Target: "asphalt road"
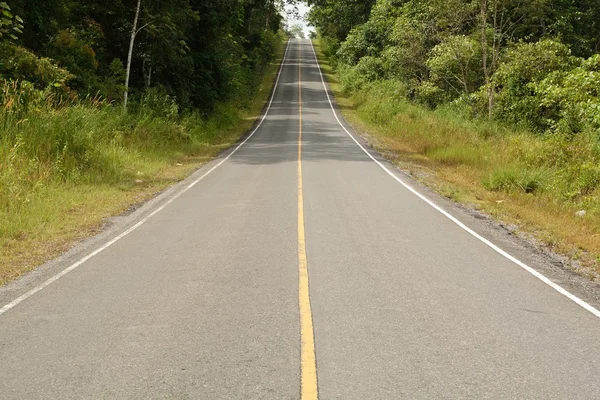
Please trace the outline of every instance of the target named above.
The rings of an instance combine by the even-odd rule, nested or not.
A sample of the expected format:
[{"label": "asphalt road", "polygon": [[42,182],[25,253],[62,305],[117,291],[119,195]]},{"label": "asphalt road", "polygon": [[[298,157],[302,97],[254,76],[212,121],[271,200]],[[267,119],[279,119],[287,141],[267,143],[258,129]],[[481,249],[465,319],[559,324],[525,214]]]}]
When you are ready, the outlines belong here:
[{"label": "asphalt road", "polygon": [[[310,42],[297,40],[290,43],[268,114],[255,132],[243,145],[195,173],[192,177],[116,225],[113,230],[1,291],[0,335],[0,399],[161,398],[186,399],[289,399],[314,398],[317,382],[320,399],[600,399],[600,319],[471,234],[393,178],[382,166],[476,231],[497,244],[494,230],[425,190],[368,151],[380,166],[341,128],[330,106]],[[506,242],[515,258],[542,265],[523,245]],[[59,280],[52,277],[72,266]],[[95,254],[81,264],[77,261],[91,253]]]}]

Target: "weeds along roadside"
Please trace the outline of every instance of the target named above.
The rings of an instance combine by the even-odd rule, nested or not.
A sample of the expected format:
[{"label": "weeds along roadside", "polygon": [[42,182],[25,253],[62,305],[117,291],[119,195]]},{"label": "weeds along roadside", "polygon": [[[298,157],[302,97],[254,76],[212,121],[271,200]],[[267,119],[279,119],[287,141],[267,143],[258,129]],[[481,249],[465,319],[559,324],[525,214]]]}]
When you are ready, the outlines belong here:
[{"label": "weeds along roadside", "polygon": [[34,89],[28,82],[2,81],[0,85],[2,92],[0,117],[0,284],[10,281],[66,250],[74,241],[92,234],[100,228],[104,219],[128,209],[131,205],[148,199],[164,188],[182,179],[200,165],[207,162],[239,139],[252,125],[268,97],[283,53],[283,42],[276,59],[266,67],[262,80],[250,96],[217,106],[209,116],[202,116],[195,112],[181,112],[174,100],[158,90],[150,90],[125,114],[119,106],[108,104],[97,97],[74,101],[59,97],[52,92]]},{"label": "weeds along roadside", "polygon": [[342,70],[335,71],[331,68],[316,41],[319,57],[345,117],[360,131],[366,133],[372,145],[402,168],[410,170],[422,181],[453,200],[469,204],[490,214],[508,224],[519,226],[521,232],[532,234],[554,250],[577,260],[578,272],[596,279],[600,271],[599,261],[600,249],[600,143],[595,132],[583,132],[576,135],[541,135],[522,130],[511,129],[497,122],[473,118],[458,106],[450,104],[431,110],[406,100],[402,82],[390,80],[376,81],[348,90],[348,80],[353,79]]}]

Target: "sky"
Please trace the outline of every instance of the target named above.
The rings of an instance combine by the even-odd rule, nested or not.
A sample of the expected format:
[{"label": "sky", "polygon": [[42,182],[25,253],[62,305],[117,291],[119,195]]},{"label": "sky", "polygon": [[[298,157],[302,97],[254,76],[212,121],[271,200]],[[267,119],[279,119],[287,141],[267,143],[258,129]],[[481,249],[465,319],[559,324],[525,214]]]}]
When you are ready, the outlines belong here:
[{"label": "sky", "polygon": [[[288,16],[287,18],[289,27],[290,26],[299,23],[304,27],[304,32],[306,36],[307,38],[308,36],[309,31],[314,30],[314,28],[310,26],[303,20],[299,20]],[[310,9],[305,3],[301,2],[298,5],[299,12],[300,16],[304,16],[309,10]]]}]

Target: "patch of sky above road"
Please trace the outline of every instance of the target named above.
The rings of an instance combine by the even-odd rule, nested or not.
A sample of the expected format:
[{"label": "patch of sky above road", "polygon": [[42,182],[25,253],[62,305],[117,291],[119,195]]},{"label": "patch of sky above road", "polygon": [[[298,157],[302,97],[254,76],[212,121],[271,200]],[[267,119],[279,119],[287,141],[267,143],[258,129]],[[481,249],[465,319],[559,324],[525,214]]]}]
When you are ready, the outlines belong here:
[{"label": "patch of sky above road", "polygon": [[299,1],[296,7],[298,11],[298,17],[293,13],[294,7],[290,7],[289,5],[285,7],[287,13],[286,18],[287,25],[290,26],[297,24],[299,24],[303,26],[304,33],[307,38],[309,37],[309,32],[315,30],[315,28],[308,24],[305,17],[311,8],[305,3]]}]

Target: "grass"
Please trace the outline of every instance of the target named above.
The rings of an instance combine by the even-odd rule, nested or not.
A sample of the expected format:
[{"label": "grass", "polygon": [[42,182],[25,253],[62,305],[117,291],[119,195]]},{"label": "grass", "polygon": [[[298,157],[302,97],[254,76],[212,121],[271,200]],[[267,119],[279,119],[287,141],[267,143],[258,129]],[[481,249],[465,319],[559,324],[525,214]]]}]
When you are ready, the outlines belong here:
[{"label": "grass", "polygon": [[500,191],[509,193],[513,192],[534,193],[539,191],[546,187],[547,175],[547,171],[543,169],[529,169],[519,165],[513,165],[493,170],[490,174],[482,179],[482,183],[487,190],[494,191]]},{"label": "grass", "polygon": [[[165,113],[141,107],[125,115],[118,107],[108,106],[92,99],[77,105],[57,108],[45,106],[42,101],[24,111],[7,102],[10,96],[4,96],[5,102],[0,109],[0,126],[4,127],[0,136],[0,238],[0,286],[16,278],[64,252],[76,242],[99,231],[108,217],[122,213],[135,204],[148,200],[167,187],[179,181],[232,145],[252,126],[270,94],[283,52],[279,51],[279,60],[269,65],[253,98],[219,106],[209,118],[202,118],[196,114]],[[174,102],[164,98],[160,109],[173,109]],[[18,93],[18,86],[4,90]]]},{"label": "grass", "polygon": [[[375,82],[350,93],[345,91],[341,80],[321,51],[317,41],[316,45],[321,63],[345,118],[368,139],[371,145],[404,170],[408,170],[421,181],[447,197],[486,212],[504,223],[518,226],[522,232],[532,235],[555,251],[578,260],[582,268],[578,271],[595,279],[600,278],[600,141],[595,133],[581,133],[574,137],[539,136],[523,131],[516,131],[490,121],[472,119],[456,106],[451,105],[431,110],[405,100],[401,84],[393,81]],[[578,210],[586,210],[584,218],[576,215]]]}]

